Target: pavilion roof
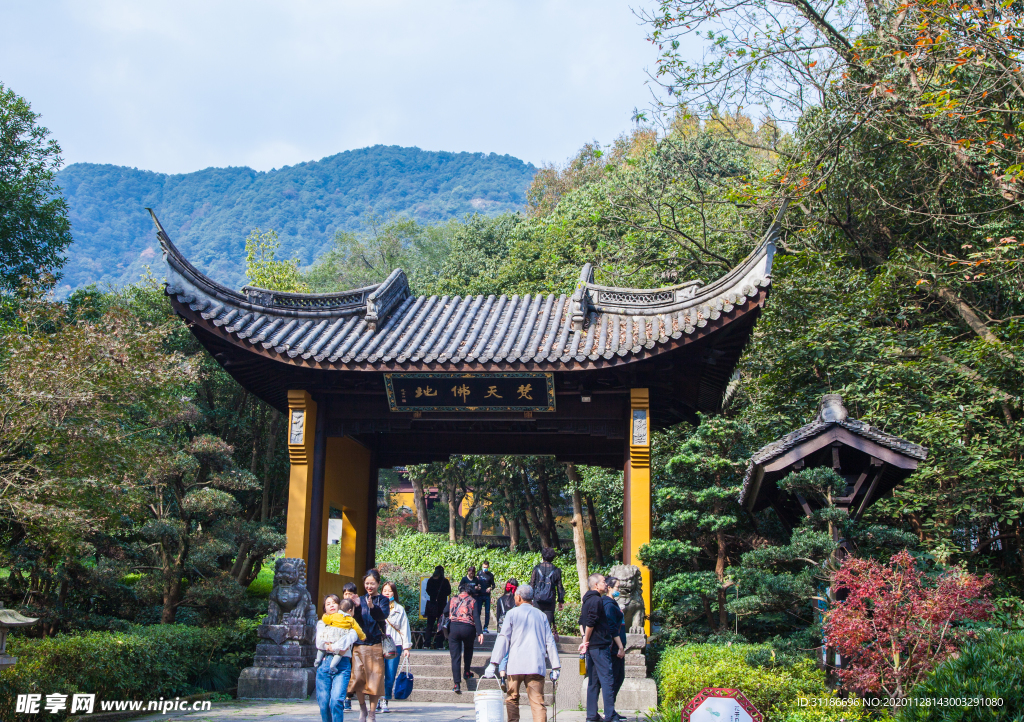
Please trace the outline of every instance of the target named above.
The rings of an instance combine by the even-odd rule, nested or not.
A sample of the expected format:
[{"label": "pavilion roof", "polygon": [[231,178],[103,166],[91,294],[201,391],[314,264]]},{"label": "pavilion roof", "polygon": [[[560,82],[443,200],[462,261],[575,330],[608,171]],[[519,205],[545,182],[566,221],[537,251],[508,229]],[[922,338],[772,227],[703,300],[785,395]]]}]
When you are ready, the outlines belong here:
[{"label": "pavilion roof", "polygon": [[166,291],[179,309],[229,342],[287,363],[326,369],[379,370],[409,363],[439,365],[451,368],[557,368],[561,370],[624,363],[668,350],[701,337],[762,304],[771,283],[772,262],[780,226],[778,217],[753,253],[724,276],[706,286],[697,280],[658,289],[637,289],[602,286],[593,282],[592,264],[585,264],[572,296],[548,294],[485,296],[413,296],[403,270],[397,269],[379,284],[336,294],[294,294],[247,286],[236,292],[204,276],[178,251],[154,215],[168,270]]},{"label": "pavilion roof", "polygon": [[[756,495],[760,490],[758,473],[795,449],[805,445],[809,452],[813,446],[808,443],[837,429],[842,429],[872,444],[911,460],[906,468],[916,468],[916,463],[927,459],[927,448],[895,435],[887,433],[863,421],[850,418],[840,396],[829,393],[823,397],[817,417],[811,422],[767,444],[753,454],[747,468],[740,496],[741,505],[750,506],[754,501],[751,495]],[[776,475],[784,475],[797,460],[794,456],[791,463],[777,471]]]}]

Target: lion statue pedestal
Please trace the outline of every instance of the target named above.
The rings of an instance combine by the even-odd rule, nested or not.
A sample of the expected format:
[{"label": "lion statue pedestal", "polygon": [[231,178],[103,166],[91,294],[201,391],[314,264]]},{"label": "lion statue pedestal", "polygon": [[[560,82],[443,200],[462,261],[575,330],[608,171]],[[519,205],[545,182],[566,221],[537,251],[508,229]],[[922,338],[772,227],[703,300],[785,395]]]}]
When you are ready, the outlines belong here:
[{"label": "lion statue pedestal", "polygon": [[316,653],[314,642],[317,619],[316,609],[306,587],[306,567],[304,559],[281,558],[276,561],[273,587],[269,597],[268,614],[264,623],[257,630],[258,642],[253,666],[243,670],[239,676],[237,698],[260,699],[305,699],[314,691],[315,671],[312,667]]},{"label": "lion statue pedestal", "polygon": [[626,710],[646,710],[657,705],[657,689],[655,681],[646,677],[646,664],[643,652],[648,643],[645,631],[646,611],[642,594],[642,578],[641,571],[636,565],[615,565],[609,571],[609,575],[620,579],[618,604],[624,615],[624,622],[627,630],[626,655],[626,666],[627,674],[616,700],[616,708]]}]

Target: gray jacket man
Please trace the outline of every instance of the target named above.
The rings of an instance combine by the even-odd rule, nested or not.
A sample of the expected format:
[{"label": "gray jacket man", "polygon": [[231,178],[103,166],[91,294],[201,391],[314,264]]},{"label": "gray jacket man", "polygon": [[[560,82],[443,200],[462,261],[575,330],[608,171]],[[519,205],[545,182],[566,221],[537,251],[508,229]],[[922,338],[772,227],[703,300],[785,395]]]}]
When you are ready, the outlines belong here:
[{"label": "gray jacket man", "polygon": [[508,689],[505,700],[507,720],[511,722],[519,722],[519,693],[521,683],[526,685],[534,722],[546,722],[546,707],[544,701],[544,677],[547,666],[545,657],[551,662],[551,681],[557,681],[560,671],[560,663],[557,647],[546,615],[532,605],[533,591],[531,585],[521,585],[515,592],[516,607],[506,614],[492,653],[490,663],[485,672],[485,677],[493,677],[496,668],[508,653],[506,672],[508,676]]}]

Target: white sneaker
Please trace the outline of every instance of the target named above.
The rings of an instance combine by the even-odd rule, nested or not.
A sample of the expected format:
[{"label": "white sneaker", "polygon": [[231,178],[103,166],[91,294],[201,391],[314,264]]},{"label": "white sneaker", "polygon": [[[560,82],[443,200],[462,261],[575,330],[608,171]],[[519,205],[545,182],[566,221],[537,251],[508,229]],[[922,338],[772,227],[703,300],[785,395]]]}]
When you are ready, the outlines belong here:
[{"label": "white sneaker", "polygon": [[383,699],[378,701],[378,712],[385,713],[389,713],[388,702]]}]

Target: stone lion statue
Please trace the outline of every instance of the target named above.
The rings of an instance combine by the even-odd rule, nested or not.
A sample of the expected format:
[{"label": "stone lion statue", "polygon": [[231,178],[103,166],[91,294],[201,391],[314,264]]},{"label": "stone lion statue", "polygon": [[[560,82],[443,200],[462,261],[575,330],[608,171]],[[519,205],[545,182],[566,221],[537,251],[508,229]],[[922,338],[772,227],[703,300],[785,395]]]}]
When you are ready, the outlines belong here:
[{"label": "stone lion statue", "polygon": [[280,558],[276,560],[273,587],[269,596],[268,613],[265,625],[298,625],[315,626],[317,622],[316,608],[306,587],[306,563],[302,558]]},{"label": "stone lion statue", "polygon": [[617,565],[610,568],[609,575],[620,580],[618,604],[624,615],[628,634],[645,634],[645,626],[646,612],[642,592],[642,582],[641,571],[636,565]]}]

